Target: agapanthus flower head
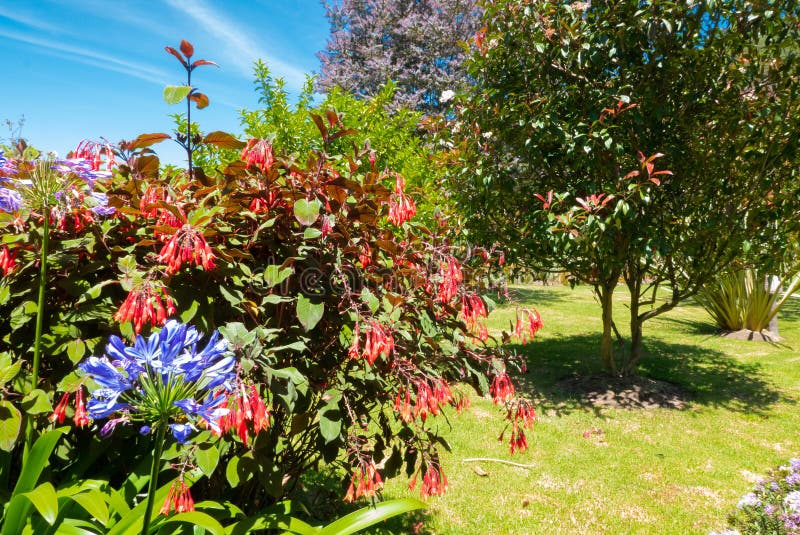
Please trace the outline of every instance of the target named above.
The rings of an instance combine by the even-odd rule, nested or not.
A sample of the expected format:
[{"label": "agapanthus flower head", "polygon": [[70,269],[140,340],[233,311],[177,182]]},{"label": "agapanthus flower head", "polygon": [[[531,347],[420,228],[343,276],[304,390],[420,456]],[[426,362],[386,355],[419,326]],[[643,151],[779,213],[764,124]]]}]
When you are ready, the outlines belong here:
[{"label": "agapanthus flower head", "polygon": [[179,271],[183,263],[187,263],[199,266],[208,271],[215,267],[215,256],[207,242],[201,230],[192,225],[187,223],[177,230],[162,249],[158,256],[159,261],[167,264],[167,272],[173,274]]},{"label": "agapanthus flower head", "polygon": [[103,357],[90,357],[79,365],[80,370],[99,387],[90,392],[91,397],[87,404],[87,416],[94,420],[113,417],[125,422],[140,423],[142,429],[168,424],[174,438],[183,444],[196,428],[195,423],[200,423],[213,428],[228,411],[222,407],[235,379],[235,359],[229,352],[227,343],[215,330],[201,351],[198,344],[203,336],[192,327],[170,319],[161,330],[147,338],[138,335],[132,346],[127,346],[119,337],[111,336]]},{"label": "agapanthus flower head", "polygon": [[119,322],[132,321],[136,335],[140,333],[144,325],[160,326],[164,324],[168,318],[176,313],[176,309],[171,298],[163,286],[157,286],[148,281],[130,291],[127,297],[113,318]]},{"label": "agapanthus flower head", "polygon": [[16,266],[16,262],[17,250],[15,249],[11,250],[7,245],[3,245],[0,249],[0,273],[6,276],[13,272]]},{"label": "agapanthus flower head", "polygon": [[16,190],[4,187],[0,187],[0,211],[11,213],[19,211],[23,203],[22,195]]},{"label": "agapanthus flower head", "polygon": [[783,504],[787,511],[791,514],[800,514],[800,491],[793,491],[788,493],[784,499]]},{"label": "agapanthus flower head", "polygon": [[241,154],[241,158],[247,166],[253,166],[257,168],[263,173],[267,173],[270,168],[275,161],[273,148],[271,143],[267,139],[249,139]]}]

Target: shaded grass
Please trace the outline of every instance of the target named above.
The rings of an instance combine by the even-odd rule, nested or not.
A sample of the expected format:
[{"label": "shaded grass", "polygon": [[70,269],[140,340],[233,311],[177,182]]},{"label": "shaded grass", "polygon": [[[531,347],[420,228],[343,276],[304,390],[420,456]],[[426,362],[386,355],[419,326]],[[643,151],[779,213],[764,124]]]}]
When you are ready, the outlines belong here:
[{"label": "shaded grass", "polygon": [[[528,434],[530,449],[525,454],[510,456],[506,444],[496,441],[503,425],[501,409],[473,395],[473,406],[461,416],[451,418],[452,427],[445,430],[453,451],[441,455],[451,486],[446,497],[431,500],[427,511],[412,519],[403,518],[387,523],[377,533],[408,533],[416,522],[423,521],[420,533],[454,534],[591,533],[706,533],[724,527],[726,515],[758,475],[800,453],[798,400],[800,396],[800,358],[794,349],[800,346],[800,303],[793,299],[781,316],[782,345],[719,338],[704,311],[691,302],[645,324],[644,356],[640,369],[643,375],[680,386],[687,396],[686,408],[633,409],[594,407],[583,398],[559,387],[564,378],[596,374],[601,371],[598,353],[600,325],[599,309],[588,288],[530,286],[515,289],[523,304],[537,306],[546,324],[534,343],[516,349],[527,356],[529,373],[515,379],[520,388],[535,397],[541,418],[535,430]],[[515,316],[512,305],[499,307],[490,317],[490,328],[498,333]],[[402,477],[387,483],[386,498],[412,495]],[[489,457],[532,465],[527,469],[491,462],[467,463],[464,458]],[[615,316],[622,331],[627,312],[622,287],[617,297]],[[479,476],[474,469],[476,464],[489,476]],[[443,418],[435,425],[450,426]]]}]

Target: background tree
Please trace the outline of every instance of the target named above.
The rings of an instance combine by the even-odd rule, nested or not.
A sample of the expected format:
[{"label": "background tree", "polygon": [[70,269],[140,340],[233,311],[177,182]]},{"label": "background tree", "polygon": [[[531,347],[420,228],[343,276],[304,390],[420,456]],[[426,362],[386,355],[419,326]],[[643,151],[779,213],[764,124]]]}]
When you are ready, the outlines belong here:
[{"label": "background tree", "polygon": [[332,3],[324,2],[327,16],[331,25],[331,35],[325,49],[317,55],[323,64],[317,86],[325,91],[337,85],[358,96],[375,96],[389,79],[394,81],[399,89],[394,103],[425,112],[438,110],[442,91],[454,90],[463,84],[465,52],[460,43],[469,40],[476,33],[480,20],[480,13],[475,0],[340,0]]},{"label": "background tree", "polygon": [[[738,1],[683,3],[659,2],[559,2],[514,0],[486,2],[485,26],[475,40],[477,49],[469,69],[477,84],[465,100],[455,130],[464,134],[458,153],[462,163],[451,185],[476,237],[488,241],[500,240],[518,266],[564,269],[573,280],[593,285],[603,308],[602,359],[609,371],[632,372],[641,356],[642,322],[669,310],[694,293],[737,256],[750,239],[767,248],[776,246],[796,197],[798,94],[797,46],[797,5],[793,2],[750,3]],[[630,290],[630,350],[621,362],[614,357],[612,297],[620,278]],[[656,295],[659,288],[667,287],[666,300]]]}]

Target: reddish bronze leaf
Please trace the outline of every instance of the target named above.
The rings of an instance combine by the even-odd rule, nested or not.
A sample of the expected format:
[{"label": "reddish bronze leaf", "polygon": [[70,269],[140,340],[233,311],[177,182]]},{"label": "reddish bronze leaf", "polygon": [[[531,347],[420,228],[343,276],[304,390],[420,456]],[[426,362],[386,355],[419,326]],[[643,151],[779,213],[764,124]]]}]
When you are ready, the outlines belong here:
[{"label": "reddish bronze leaf", "polygon": [[159,143],[167,139],[171,139],[169,135],[164,133],[151,133],[147,134],[142,134],[126,145],[129,150],[133,150],[148,147],[154,144]]},{"label": "reddish bronze leaf", "polygon": [[171,54],[179,60],[184,66],[184,67],[188,67],[188,63],[186,61],[177,50],[172,47],[166,45],[165,49],[167,52]]},{"label": "reddish bronze leaf", "polygon": [[197,109],[203,109],[209,105],[209,99],[207,95],[202,93],[194,93],[189,96],[190,100],[196,103]]},{"label": "reddish bronze leaf", "polygon": [[198,66],[204,65],[215,66],[219,66],[214,62],[202,59],[201,59],[192,63],[191,68],[195,68]]},{"label": "reddish bronze leaf", "polygon": [[183,54],[188,58],[192,56],[194,53],[194,49],[192,44],[185,40],[182,40],[180,45],[180,49]]},{"label": "reddish bronze leaf", "polygon": [[229,133],[221,131],[215,131],[206,135],[203,139],[203,143],[211,144],[221,148],[238,150],[245,147],[245,143],[239,140]]}]

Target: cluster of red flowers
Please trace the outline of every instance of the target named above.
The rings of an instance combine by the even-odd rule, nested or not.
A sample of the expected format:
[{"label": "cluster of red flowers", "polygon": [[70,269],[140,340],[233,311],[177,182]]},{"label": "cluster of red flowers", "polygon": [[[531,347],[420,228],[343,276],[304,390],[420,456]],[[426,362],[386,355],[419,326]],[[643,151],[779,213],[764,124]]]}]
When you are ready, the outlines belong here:
[{"label": "cluster of red flowers", "polygon": [[50,221],[54,223],[55,228],[62,231],[68,231],[70,227],[70,223],[74,232],[80,232],[84,229],[86,225],[94,223],[95,219],[91,212],[84,210],[74,210],[70,213],[66,213],[54,207],[51,210],[51,216]]},{"label": "cluster of red flowers", "polygon": [[189,487],[187,487],[182,475],[171,485],[166,499],[159,513],[165,516],[173,510],[179,513],[195,511],[194,502],[191,495]]},{"label": "cluster of red flowers", "polygon": [[486,325],[481,319],[487,317],[487,312],[483,301],[476,293],[467,293],[462,296],[462,301],[461,314],[464,319],[467,326],[475,335],[480,340],[485,342],[488,338],[488,330]]},{"label": "cluster of red flowers", "polygon": [[[419,495],[424,499],[430,496],[441,496],[445,494],[448,488],[448,480],[440,464],[429,460],[426,463]],[[409,489],[413,490],[416,485],[417,476],[415,473],[409,485]]]},{"label": "cluster of red flowers", "polygon": [[[537,420],[537,416],[533,404],[526,400],[518,400],[514,407],[510,407],[505,417],[512,422],[512,430],[510,442],[510,453],[523,452],[528,448],[527,440],[524,432],[524,428],[532,429]],[[500,434],[499,440],[502,441],[504,432]]]},{"label": "cluster of red flowers", "polygon": [[350,485],[345,496],[344,501],[351,502],[361,497],[371,498],[376,496],[377,491],[383,488],[383,481],[372,459],[368,461],[362,460],[359,465],[354,471],[352,476]]},{"label": "cluster of red flowers", "polygon": [[[146,217],[151,218],[155,218],[159,212],[159,207],[157,203],[165,200],[165,193],[163,188],[159,186],[148,185],[140,199],[139,206],[140,213]],[[168,212],[167,210],[163,210],[163,212]],[[179,225],[171,225],[175,227]]]},{"label": "cluster of red flowers", "polygon": [[245,162],[247,166],[254,166],[261,170],[263,173],[267,173],[270,168],[275,161],[273,147],[269,141],[262,139],[250,139],[247,143],[241,154],[241,159]]},{"label": "cluster of red flowers", "polygon": [[266,196],[257,196],[252,199],[249,205],[249,211],[256,213],[264,213],[268,211],[278,203],[280,199],[275,191],[271,191],[267,192]]},{"label": "cluster of red flowers", "polygon": [[460,263],[455,257],[449,256],[446,261],[440,262],[439,273],[440,281],[438,287],[437,301],[444,304],[451,302],[453,298],[457,295],[460,286],[463,281],[463,274]]},{"label": "cluster of red flowers", "polygon": [[14,250],[10,250],[7,245],[3,245],[3,246],[0,250],[0,270],[4,276],[9,275],[15,269],[16,265],[16,259],[17,253],[16,249]]},{"label": "cluster of red flowers", "polygon": [[[90,423],[86,410],[83,398],[83,389],[81,385],[76,392],[75,409],[73,420],[76,426],[80,427],[84,427]],[[49,418],[51,422],[62,424],[66,416],[65,410],[69,403],[70,396],[70,392],[65,392]]]},{"label": "cluster of red flowers", "polygon": [[176,313],[176,308],[171,298],[164,287],[153,288],[150,284],[146,284],[129,292],[128,296],[114,316],[115,320],[121,322],[129,321],[133,323],[135,333],[139,334],[146,323],[155,326],[163,325],[168,318]]},{"label": "cluster of red flowers", "polygon": [[365,328],[365,337],[363,351],[361,347],[360,335],[361,327],[359,322],[356,323],[353,335],[353,340],[348,354],[351,359],[356,359],[362,356],[371,366],[380,355],[388,357],[394,348],[394,339],[390,330],[388,327],[384,327],[373,318]]},{"label": "cluster of red flowers", "polygon": [[177,230],[162,249],[158,256],[159,262],[167,263],[167,273],[173,274],[179,271],[184,262],[202,266],[206,271],[215,268],[215,257],[201,231],[187,223]]},{"label": "cluster of red flowers", "polygon": [[403,178],[400,174],[395,174],[396,181],[394,193],[390,196],[389,207],[389,214],[388,218],[390,222],[397,226],[401,225],[405,222],[411,219],[416,215],[417,209],[415,204],[412,198],[404,192],[405,182]]},{"label": "cluster of red flowers", "polygon": [[514,330],[514,334],[521,339],[523,344],[534,338],[539,329],[543,327],[543,323],[540,314],[535,310],[526,308],[517,311],[516,322]]},{"label": "cluster of red flowers", "polygon": [[321,221],[321,234],[323,238],[324,238],[333,231],[333,224],[332,220],[330,216],[326,214],[322,216]]},{"label": "cluster of red flowers", "polygon": [[73,158],[80,158],[89,162],[90,168],[94,171],[100,170],[103,160],[103,154],[106,158],[106,170],[111,170],[116,163],[113,148],[108,144],[103,144],[88,140],[83,140],[78,145],[73,154]]},{"label": "cluster of red flowers", "polygon": [[364,269],[371,264],[372,251],[368,243],[364,242],[361,247],[361,250],[358,257],[361,264]]},{"label": "cluster of red flowers", "polygon": [[248,445],[248,421],[252,424],[253,434],[257,435],[261,430],[270,427],[270,412],[254,385],[246,386],[241,382],[233,393],[228,396],[225,406],[229,412],[218,421],[221,432],[225,433],[232,429],[237,434],[244,444]]},{"label": "cluster of red flowers", "polygon": [[438,415],[445,404],[454,404],[460,412],[466,402],[464,397],[459,397],[456,401],[446,380],[440,377],[434,380],[432,384],[426,379],[420,379],[415,382],[416,392],[413,404],[411,398],[412,388],[411,384],[397,393],[394,406],[395,411],[399,412],[402,421],[409,422],[418,417],[424,422],[430,412],[433,416]]},{"label": "cluster of red flowers", "polygon": [[495,404],[504,403],[513,397],[515,392],[514,386],[508,374],[504,371],[495,375],[490,386],[490,393]]}]

